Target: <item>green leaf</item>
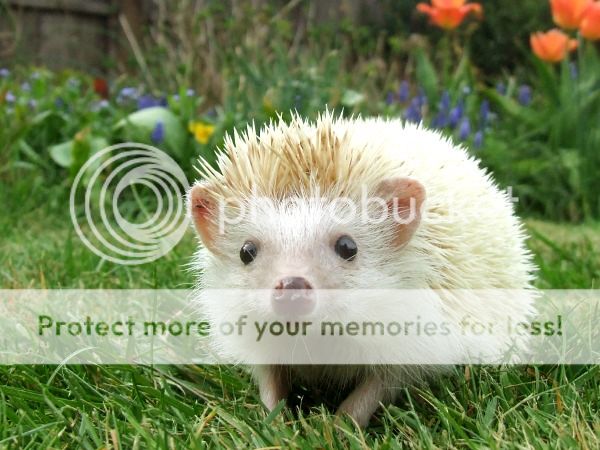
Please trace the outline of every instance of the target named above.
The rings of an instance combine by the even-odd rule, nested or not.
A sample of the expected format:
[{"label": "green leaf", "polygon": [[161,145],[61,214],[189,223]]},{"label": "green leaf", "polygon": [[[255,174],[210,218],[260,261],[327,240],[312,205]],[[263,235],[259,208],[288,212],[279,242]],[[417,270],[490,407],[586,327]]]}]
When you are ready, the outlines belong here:
[{"label": "green leaf", "polygon": [[179,157],[183,156],[186,136],[186,132],[178,117],[169,110],[163,107],[153,107],[140,110],[131,114],[117,123],[116,128],[124,130],[127,134],[128,138],[137,140],[137,141],[151,144],[150,136],[158,122],[162,122],[164,127],[165,136],[164,145],[169,151]]},{"label": "green leaf", "polygon": [[506,96],[500,94],[494,89],[486,89],[485,92],[486,96],[505,113],[512,117],[532,126],[541,124],[542,119],[538,113],[537,114],[533,108],[524,108],[512,99]]},{"label": "green leaf", "polygon": [[72,160],[72,151],[73,141],[70,141],[52,146],[48,149],[52,160],[60,166],[64,168],[70,168]]},{"label": "green leaf", "polygon": [[436,71],[424,49],[420,48],[417,48],[416,53],[416,69],[417,81],[423,88],[428,98],[430,103],[436,102],[438,98],[438,90],[439,82]]},{"label": "green leaf", "polygon": [[349,89],[344,92],[341,99],[341,104],[346,107],[352,108],[363,102],[365,98],[363,94],[354,90]]},{"label": "green leaf", "polygon": [[[75,169],[74,161],[78,161],[77,168],[81,167],[90,156],[105,148],[109,145],[107,140],[102,137],[92,137],[86,140],[87,151],[81,146],[84,144],[74,145],[74,139],[60,144],[54,145],[49,148],[49,152],[52,159],[55,163],[64,168]],[[76,156],[74,152],[85,152],[86,154],[85,159],[82,153]],[[76,146],[79,150],[74,150]]]},{"label": "green leaf", "polygon": [[554,67],[542,61],[535,57],[532,57],[532,61],[537,73],[537,80],[536,87],[542,91],[554,104],[559,104],[560,98],[559,88],[560,84],[555,72]]}]

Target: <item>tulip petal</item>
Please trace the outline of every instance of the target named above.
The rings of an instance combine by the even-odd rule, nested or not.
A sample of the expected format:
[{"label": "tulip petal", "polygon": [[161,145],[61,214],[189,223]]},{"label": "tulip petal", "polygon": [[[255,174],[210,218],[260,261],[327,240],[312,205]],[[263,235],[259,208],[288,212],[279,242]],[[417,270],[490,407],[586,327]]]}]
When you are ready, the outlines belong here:
[{"label": "tulip petal", "polygon": [[596,40],[600,39],[600,2],[595,2],[586,10],[581,23],[580,28],[581,35],[586,39],[591,40]]}]

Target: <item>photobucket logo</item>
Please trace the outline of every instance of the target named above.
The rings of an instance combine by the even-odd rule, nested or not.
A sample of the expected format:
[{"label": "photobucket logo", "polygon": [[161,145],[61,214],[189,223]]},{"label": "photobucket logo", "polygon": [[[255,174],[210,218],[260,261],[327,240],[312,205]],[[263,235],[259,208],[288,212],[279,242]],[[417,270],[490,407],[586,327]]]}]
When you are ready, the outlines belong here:
[{"label": "photobucket logo", "polygon": [[355,197],[348,197],[342,196],[333,198],[321,194],[316,186],[309,197],[291,196],[279,200],[261,195],[253,188],[253,194],[244,198],[233,197],[219,199],[217,215],[220,234],[224,234],[229,226],[239,225],[244,222],[257,223],[263,218],[293,211],[304,211],[304,216],[319,215],[325,216],[337,225],[347,225],[353,223],[358,223],[370,225],[378,225],[390,220],[401,225],[410,224],[421,216],[423,206],[417,204],[417,199],[413,197],[408,197],[400,199],[393,197],[385,198],[373,195],[367,186],[362,186],[360,195]]},{"label": "photobucket logo", "polygon": [[[72,222],[80,239],[95,254],[111,262],[126,265],[138,265],[153,261],[168,253],[182,238],[188,226],[185,205],[183,199],[189,185],[185,174],[172,158],[157,148],[139,143],[124,143],[109,147],[91,156],[78,172],[70,191],[70,213]],[[153,195],[140,197],[138,190],[151,191]],[[140,221],[131,219],[136,215],[145,215]],[[83,196],[83,210],[81,210],[81,196]],[[124,216],[122,209],[127,211]]]}]

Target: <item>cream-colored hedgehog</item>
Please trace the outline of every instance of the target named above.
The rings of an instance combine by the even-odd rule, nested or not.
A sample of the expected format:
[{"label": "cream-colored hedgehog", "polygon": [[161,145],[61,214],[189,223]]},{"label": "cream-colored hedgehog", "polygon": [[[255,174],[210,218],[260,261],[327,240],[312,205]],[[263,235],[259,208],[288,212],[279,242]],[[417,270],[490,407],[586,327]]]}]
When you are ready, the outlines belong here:
[{"label": "cream-colored hedgehog", "polygon": [[[494,318],[500,312],[524,319],[531,311],[531,301],[504,303],[502,296],[481,301],[475,294],[472,299],[451,294],[457,289],[531,289],[533,267],[519,220],[515,217],[510,199],[467,152],[437,132],[396,120],[335,118],[326,112],[313,124],[296,116],[289,124],[279,121],[256,132],[253,127],[226,140],[215,170],[205,160],[200,161],[201,180],[194,185],[189,195],[191,217],[203,243],[194,262],[200,274],[200,288],[227,289],[272,289],[273,295],[269,300],[252,302],[230,299],[217,302],[199,299],[201,309],[211,321],[229,317],[232,322],[249,313],[268,321],[291,315],[342,319],[345,313],[361,307],[360,315],[369,316],[369,308],[357,305],[334,306],[310,294],[311,290],[350,289],[420,289],[446,293],[437,296],[445,317],[457,325],[464,315],[475,311],[479,318]],[[402,388],[436,369],[432,366],[412,365],[263,365],[252,367],[263,403],[270,409],[287,396],[292,382],[298,380],[307,386],[353,388],[338,410],[348,414],[364,427],[380,404],[392,402]],[[442,347],[425,348],[417,342],[395,349],[390,346],[372,350],[381,354],[398,352],[406,362],[426,352],[444,351]],[[485,342],[463,342],[452,351],[468,351],[470,346],[493,348],[506,343],[507,336],[499,335]],[[215,348],[231,357],[244,355],[243,342],[219,341]],[[389,214],[379,221],[367,220],[361,213],[381,206]],[[352,211],[340,198],[353,200],[362,207]],[[334,351],[352,352],[352,340]],[[365,196],[383,200],[364,205]],[[252,213],[235,220],[223,220],[243,213]],[[299,295],[284,295],[298,289]]]}]

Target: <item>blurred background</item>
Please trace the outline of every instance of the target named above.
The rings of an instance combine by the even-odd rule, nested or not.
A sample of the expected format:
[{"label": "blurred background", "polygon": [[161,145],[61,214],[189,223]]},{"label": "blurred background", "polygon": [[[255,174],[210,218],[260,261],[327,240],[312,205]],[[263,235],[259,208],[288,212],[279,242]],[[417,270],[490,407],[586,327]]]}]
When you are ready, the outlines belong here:
[{"label": "blurred background", "polygon": [[[528,218],[554,223],[595,224],[599,220],[600,114],[600,2],[590,0],[514,1],[506,0],[467,1],[329,0],[178,0],[0,0],[0,185],[4,201],[17,212],[30,202],[44,207],[42,214],[49,218],[62,215],[74,177],[89,158],[111,144],[133,141],[154,145],[171,155],[191,181],[195,178],[194,164],[200,154],[212,162],[227,133],[253,123],[259,126],[279,116],[288,121],[293,112],[312,119],[327,108],[347,117],[354,114],[400,118],[439,130],[472,153],[516,199],[517,211]],[[142,217],[152,203],[143,192],[122,205],[129,215]],[[15,214],[5,222],[11,231],[23,216]]]},{"label": "blurred background", "polygon": [[305,0],[201,1],[123,0],[1,0],[0,5],[0,97],[3,126],[0,162],[14,166],[43,165],[45,178],[54,173],[62,180],[64,173],[55,164],[73,172],[85,158],[71,158],[69,146],[55,147],[80,137],[98,145],[122,140],[131,127],[117,126],[132,113],[149,107],[154,110],[132,120],[142,128],[141,141],[162,141],[186,170],[199,153],[210,156],[226,132],[252,121],[259,125],[281,113],[287,118],[291,109],[311,118],[327,106],[339,113],[396,116],[438,128],[472,148],[503,184],[513,186],[521,200],[519,208],[534,215],[576,222],[599,215],[595,170],[599,162],[597,126],[598,112],[595,41],[580,38],[578,54],[567,55],[559,62],[546,63],[530,51],[530,34],[554,27],[549,2],[497,0],[461,4],[450,23],[436,23],[435,11],[422,10],[417,1],[377,0],[309,1]]},{"label": "blurred background", "polygon": [[[311,120],[327,108],[339,114],[399,118],[433,128],[467,149],[516,200],[538,268],[536,286],[545,289],[598,289],[600,277],[600,0],[422,0],[171,0],[0,0],[0,289],[49,288],[122,289],[191,288],[198,274],[185,270],[198,244],[190,229],[164,257],[142,265],[117,265],[83,245],[73,222],[88,234],[84,196],[70,193],[78,172],[93,210],[115,212],[110,197],[118,196],[118,214],[137,225],[155,219],[156,194],[138,184],[118,193],[105,173],[92,183],[93,162],[110,145],[133,141],[159,147],[177,163],[190,182],[197,177],[194,166],[200,154],[212,163],[227,134],[253,123],[259,126],[278,117],[289,120],[293,111]],[[461,366],[437,384],[405,392],[401,404],[387,408],[364,434],[333,418],[334,409],[312,408],[308,391],[291,399],[291,406],[266,415],[246,373],[231,366],[60,366],[0,366],[0,447],[14,448],[281,448],[480,448],[515,447],[598,448],[600,366]]]}]

